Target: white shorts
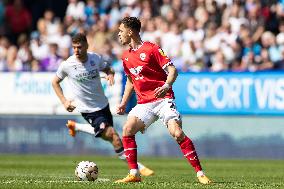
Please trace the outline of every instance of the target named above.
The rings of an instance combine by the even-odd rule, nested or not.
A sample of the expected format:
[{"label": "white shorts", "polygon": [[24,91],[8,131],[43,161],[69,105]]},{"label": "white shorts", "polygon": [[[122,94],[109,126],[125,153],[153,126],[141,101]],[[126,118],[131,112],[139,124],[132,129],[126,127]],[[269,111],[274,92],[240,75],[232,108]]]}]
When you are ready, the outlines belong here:
[{"label": "white shorts", "polygon": [[181,117],[179,112],[177,111],[175,103],[173,99],[166,99],[168,98],[157,101],[143,104],[138,104],[129,112],[128,116],[134,116],[140,119],[146,125],[145,129],[149,127],[154,122],[159,119],[167,126],[168,121],[172,119],[179,121],[181,121]]}]

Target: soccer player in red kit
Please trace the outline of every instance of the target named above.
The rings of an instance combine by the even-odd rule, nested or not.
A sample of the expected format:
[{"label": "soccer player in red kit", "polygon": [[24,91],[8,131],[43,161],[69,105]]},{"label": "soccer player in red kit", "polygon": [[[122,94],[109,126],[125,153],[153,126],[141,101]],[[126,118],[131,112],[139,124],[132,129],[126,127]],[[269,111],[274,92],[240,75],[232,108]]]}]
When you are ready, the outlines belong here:
[{"label": "soccer player in red kit", "polygon": [[198,181],[203,184],[209,184],[211,181],[205,176],[200,163],[193,143],[184,133],[182,129],[182,122],[181,117],[175,106],[174,97],[172,86],[178,75],[175,67],[159,46],[149,42],[143,42],[139,34],[141,26],[141,23],[139,19],[135,17],[125,17],[121,22],[119,29],[119,39],[122,45],[129,45],[130,49],[125,51],[122,56],[124,70],[127,76],[127,80],[124,93],[121,102],[117,108],[117,113],[123,115],[125,112],[126,105],[133,91],[136,92],[138,99],[138,104],[129,112],[127,120],[123,128],[123,144],[125,153],[130,171],[130,173],[124,178],[116,181],[117,183],[140,182],[141,178],[138,170],[137,161],[137,147],[135,139],[135,134],[139,131],[143,132],[154,122],[159,119],[166,125],[170,133],[175,139],[179,145],[184,155],[195,170],[197,174]]}]

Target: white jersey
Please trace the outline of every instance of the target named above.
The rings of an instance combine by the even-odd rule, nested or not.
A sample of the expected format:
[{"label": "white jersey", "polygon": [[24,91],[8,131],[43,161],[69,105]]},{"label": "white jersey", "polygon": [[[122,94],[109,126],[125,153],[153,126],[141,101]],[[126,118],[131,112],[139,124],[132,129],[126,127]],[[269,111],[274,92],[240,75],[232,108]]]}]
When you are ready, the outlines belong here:
[{"label": "white jersey", "polygon": [[102,87],[101,80],[99,72],[110,66],[109,64],[101,58],[101,56],[95,53],[91,53],[87,52],[88,60],[84,63],[80,62],[75,55],[70,56],[69,58],[61,63],[56,73],[59,78],[63,79],[67,76],[70,89],[71,89],[72,95],[75,101],[77,111],[84,113],[89,113],[94,112],[100,110],[104,108],[108,105],[108,100],[105,95]]}]

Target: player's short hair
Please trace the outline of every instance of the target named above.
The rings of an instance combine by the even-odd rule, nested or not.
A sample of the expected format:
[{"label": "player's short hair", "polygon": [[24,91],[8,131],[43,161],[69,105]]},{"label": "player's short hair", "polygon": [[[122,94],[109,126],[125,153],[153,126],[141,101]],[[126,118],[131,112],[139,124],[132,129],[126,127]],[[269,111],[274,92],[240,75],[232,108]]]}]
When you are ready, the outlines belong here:
[{"label": "player's short hair", "polygon": [[139,19],[136,17],[126,17],[122,19],[121,23],[124,24],[125,27],[129,28],[138,32],[140,32],[141,27],[141,23]]},{"label": "player's short hair", "polygon": [[85,34],[81,33],[78,33],[73,36],[72,37],[72,43],[87,43],[87,39]]}]

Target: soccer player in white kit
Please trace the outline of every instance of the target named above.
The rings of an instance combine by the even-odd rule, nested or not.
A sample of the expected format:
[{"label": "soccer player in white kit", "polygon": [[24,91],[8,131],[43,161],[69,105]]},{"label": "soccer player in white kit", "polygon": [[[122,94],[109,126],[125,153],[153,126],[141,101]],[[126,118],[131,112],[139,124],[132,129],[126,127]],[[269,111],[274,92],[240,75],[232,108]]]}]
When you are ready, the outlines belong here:
[{"label": "soccer player in white kit", "polygon": [[[113,146],[119,158],[126,161],[124,150],[121,139],[116,131],[113,127],[113,118],[109,108],[108,100],[104,93],[99,72],[102,71],[106,73],[106,78],[109,84],[113,86],[114,80],[114,72],[108,62],[104,61],[101,56],[95,53],[87,52],[88,46],[87,40],[85,34],[78,33],[72,37],[72,44],[74,55],[71,56],[66,60],[61,63],[52,82],[53,89],[67,111],[72,112],[76,108],[89,124],[77,123],[69,119],[66,125],[68,126],[70,135],[75,136],[76,132],[79,131],[89,133],[104,140],[109,141]],[[68,81],[74,97],[72,100],[66,98],[60,85],[60,82],[67,77]],[[152,170],[139,163],[139,170],[142,175],[149,176],[155,174]]]},{"label": "soccer player in white kit", "polygon": [[139,34],[141,26],[141,23],[139,19],[135,17],[125,17],[120,23],[118,36],[122,45],[130,45],[129,49],[124,51],[122,58],[124,69],[127,76],[127,80],[124,93],[121,102],[117,108],[117,114],[124,114],[126,105],[133,91],[136,92],[138,101],[136,106],[129,112],[127,121],[123,127],[123,136],[122,140],[128,165],[130,172],[125,178],[115,181],[119,183],[141,182],[141,178],[138,170],[137,157],[137,145],[135,139],[135,134],[139,131],[143,132],[154,122],[159,119],[163,122],[168,129],[170,133],[177,142],[183,154],[194,169],[196,173],[199,182],[203,184],[208,184],[211,182],[205,175],[202,168],[196,151],[193,142],[185,134],[182,129],[182,122],[181,117],[175,106],[174,97],[172,86],[178,75],[175,67],[159,46],[149,42],[143,42]]}]

